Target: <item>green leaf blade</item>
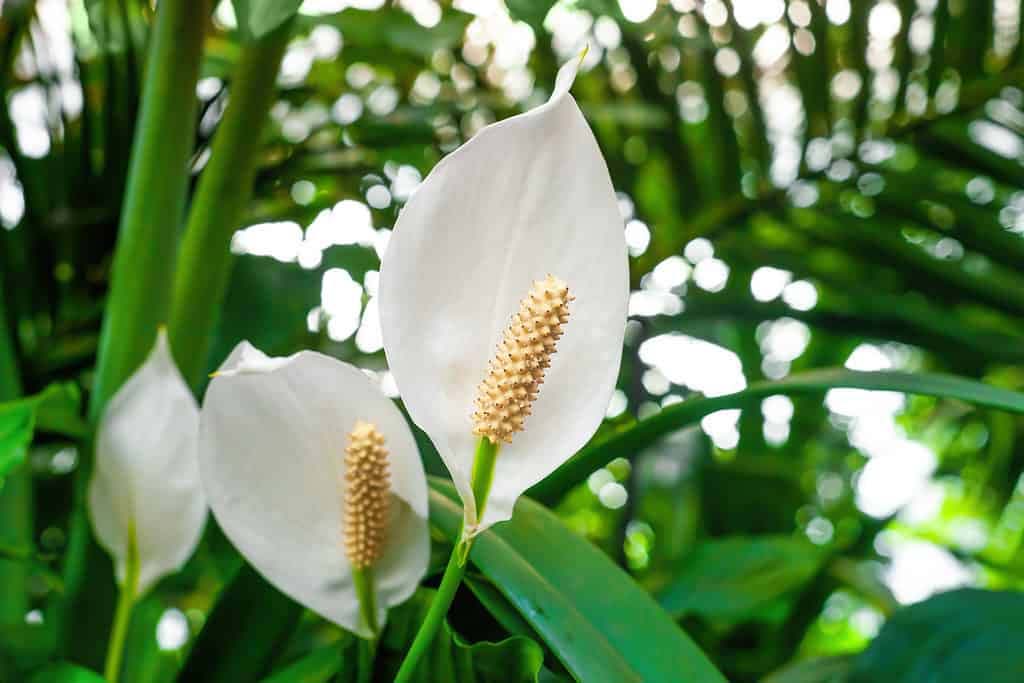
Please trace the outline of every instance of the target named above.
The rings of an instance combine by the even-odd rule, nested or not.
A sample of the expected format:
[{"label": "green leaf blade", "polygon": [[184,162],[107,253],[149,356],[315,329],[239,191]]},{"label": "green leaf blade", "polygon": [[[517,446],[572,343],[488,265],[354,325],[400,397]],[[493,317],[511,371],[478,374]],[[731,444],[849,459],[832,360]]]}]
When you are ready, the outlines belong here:
[{"label": "green leaf blade", "polygon": [[[565,527],[553,513],[528,499],[519,500],[514,518],[478,536],[470,560],[498,587],[574,676],[589,683],[640,681],[703,683],[725,683],[725,678],[657,603],[597,548]],[[453,489],[449,483],[437,479],[431,481],[431,520],[450,538],[456,537],[463,516]]]}]

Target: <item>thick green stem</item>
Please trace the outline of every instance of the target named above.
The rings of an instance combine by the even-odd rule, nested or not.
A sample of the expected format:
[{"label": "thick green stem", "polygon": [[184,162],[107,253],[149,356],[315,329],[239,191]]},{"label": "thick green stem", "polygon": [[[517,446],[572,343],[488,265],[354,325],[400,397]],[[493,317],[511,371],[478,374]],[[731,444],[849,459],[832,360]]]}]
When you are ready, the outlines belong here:
[{"label": "thick green stem", "polygon": [[139,366],[153,345],[158,325],[166,320],[177,237],[183,215],[190,171],[188,162],[193,152],[197,108],[196,85],[205,30],[210,12],[210,0],[162,0],[157,6],[155,23],[152,31],[140,112],[132,152],[111,277],[111,286],[101,335],[90,415],[95,421],[102,413],[103,407],[127,377]]},{"label": "thick green stem", "polygon": [[478,442],[476,450],[471,478],[471,482],[476,508],[476,517],[478,521],[482,521],[486,504],[492,484],[497,455],[500,449],[500,444],[495,444],[486,437],[482,437]]},{"label": "thick green stem", "polygon": [[[195,91],[211,0],[160,0],[149,40],[146,71],[122,210],[105,315],[99,345],[95,378],[88,416],[95,424],[111,396],[141,363],[153,346],[158,326],[166,320],[175,250],[190,177],[189,161],[194,149],[197,103]],[[91,443],[82,448],[82,462],[76,473],[64,573],[65,599],[54,602],[47,613],[57,633],[63,654],[89,666],[98,658],[90,638],[98,623],[106,622],[113,599],[106,589],[111,577],[102,552],[91,537],[85,504],[87,484],[91,471]]]},{"label": "thick green stem", "polygon": [[134,529],[130,529],[129,534],[124,582],[121,587],[113,626],[111,632],[105,667],[105,677],[108,683],[117,683],[120,675],[125,642],[133,607],[135,603],[140,570],[138,553]]},{"label": "thick green stem", "polygon": [[[357,652],[357,683],[371,683],[373,679],[374,664],[376,655],[377,643],[376,637],[372,639],[359,640]],[[339,675],[339,683],[341,683],[341,678]]]},{"label": "thick green stem", "polygon": [[451,605],[465,572],[466,564],[459,560],[458,546],[472,541],[460,541],[452,553],[443,576],[442,581],[425,618],[395,678],[393,683],[406,683],[412,679],[419,661],[430,646]]},{"label": "thick green stem", "polygon": [[178,365],[186,379],[195,387],[202,379],[206,366],[210,335],[227,288],[233,258],[229,248],[231,237],[238,227],[250,198],[258,160],[262,131],[275,98],[275,78],[291,32],[290,21],[262,38],[245,46],[230,84],[228,105],[213,140],[211,157],[199,180],[182,243],[174,281],[170,320],[171,347]]},{"label": "thick green stem", "polygon": [[355,591],[360,603],[362,617],[376,638],[379,634],[379,627],[377,622],[375,590],[373,584],[373,574],[371,566],[363,569],[353,568],[353,580]]},{"label": "thick green stem", "polygon": [[[453,549],[437,593],[397,674],[394,683],[405,683],[412,678],[418,663],[432,643],[436,633],[448,612],[466,570],[467,559],[473,543],[473,537],[460,532],[460,539]],[[482,437],[478,442],[472,471],[471,486],[476,506],[476,518],[481,521],[492,484],[495,464],[500,445],[492,443],[488,438]]]}]

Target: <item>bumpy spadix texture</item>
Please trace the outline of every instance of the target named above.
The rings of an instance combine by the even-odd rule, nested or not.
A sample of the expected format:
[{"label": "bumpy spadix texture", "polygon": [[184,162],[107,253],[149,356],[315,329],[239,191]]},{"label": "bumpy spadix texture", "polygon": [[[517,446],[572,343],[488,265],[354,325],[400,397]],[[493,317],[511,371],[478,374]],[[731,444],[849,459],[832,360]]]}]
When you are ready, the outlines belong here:
[{"label": "bumpy spadix texture", "polygon": [[[594,135],[569,92],[579,63],[575,58],[560,70],[549,101],[532,110],[486,127],[435,166],[400,213],[383,258],[380,275],[379,314],[389,366],[410,416],[430,437],[449,470],[464,504],[466,529],[479,530],[511,516],[517,498],[567,460],[590,439],[604,417],[618,376],[629,292],[624,226],[615,192]],[[567,282],[575,299],[570,305],[571,317],[544,374],[544,382],[513,440],[501,447],[483,516],[478,514],[470,479],[478,440],[473,414],[480,411],[480,382],[488,376],[495,353],[531,284],[550,273]],[[503,440],[508,433],[495,429],[493,436]]]},{"label": "bumpy spadix texture", "polygon": [[[360,369],[321,354],[306,351],[284,358],[271,358],[244,342],[234,350],[208,388],[202,409],[200,451],[203,481],[214,514],[225,533],[253,567],[281,591],[327,619],[365,638],[374,634],[361,611],[353,574],[358,562],[371,560],[377,624],[384,626],[387,609],[405,601],[415,591],[429,564],[426,479],[414,438],[399,410]],[[388,476],[384,478],[378,461],[385,440]],[[370,423],[379,435],[371,436],[358,422]],[[345,540],[354,540],[350,554]],[[354,512],[363,522],[349,520]],[[387,517],[376,514],[387,507]]]},{"label": "bumpy spadix texture", "polygon": [[562,326],[569,320],[569,303],[572,299],[566,283],[549,274],[544,280],[535,281],[527,297],[522,300],[519,311],[513,316],[489,365],[487,376],[479,385],[474,415],[474,434],[488,438],[494,444],[511,443],[513,434],[522,430],[525,419],[529,416],[562,333]]},{"label": "bumpy spadix texture", "polygon": [[346,449],[344,481],[345,501],[345,547],[347,555],[354,568],[364,569],[373,565],[382,555],[385,546],[390,497],[389,492],[390,479],[387,450],[383,436],[372,423],[358,421],[349,436],[349,443]]}]

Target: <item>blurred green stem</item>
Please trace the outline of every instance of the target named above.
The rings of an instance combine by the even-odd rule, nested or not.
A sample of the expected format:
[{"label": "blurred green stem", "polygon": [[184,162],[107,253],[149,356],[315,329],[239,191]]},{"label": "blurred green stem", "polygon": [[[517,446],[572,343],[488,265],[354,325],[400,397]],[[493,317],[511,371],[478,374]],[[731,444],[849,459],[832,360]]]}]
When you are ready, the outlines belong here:
[{"label": "blurred green stem", "polygon": [[[465,574],[468,556],[473,542],[473,537],[460,532],[460,539],[454,546],[436,595],[395,678],[393,683],[406,683],[412,679],[419,661],[427,651],[450,608],[458,588]],[[477,520],[482,520],[493,477],[495,464],[500,445],[494,444],[485,436],[478,441],[472,473],[471,484],[477,509],[476,514]]]},{"label": "blurred green stem", "polygon": [[124,581],[121,587],[114,621],[109,642],[104,676],[109,683],[117,683],[120,674],[126,637],[133,607],[135,603],[139,577],[140,565],[134,528],[130,528],[129,533]]},{"label": "blurred green stem", "polygon": [[228,284],[232,261],[229,247],[232,234],[238,228],[251,195],[256,172],[262,131],[275,98],[275,80],[291,31],[290,21],[260,39],[245,46],[230,84],[228,105],[214,137],[210,159],[199,180],[182,243],[173,288],[170,321],[171,348],[179,367],[187,381],[194,387],[199,383],[205,370],[211,332]]},{"label": "blurred green stem", "polygon": [[[32,481],[29,469],[26,463],[10,472],[0,483],[0,540],[7,547],[18,548],[31,546],[33,533],[32,511]],[[0,624],[22,624],[28,608],[27,584],[28,578],[28,564],[18,561],[0,560]],[[19,398],[22,390],[12,332],[8,329],[3,288],[0,283],[0,402]]]},{"label": "blurred green stem", "polygon": [[89,416],[97,421],[106,402],[143,360],[153,345],[157,327],[166,319],[176,244],[183,215],[190,172],[189,162],[194,146],[197,107],[196,86],[205,29],[210,12],[210,0],[164,0],[158,4],[152,32],[136,136],[134,140],[111,277],[111,286],[99,346],[95,381]]}]

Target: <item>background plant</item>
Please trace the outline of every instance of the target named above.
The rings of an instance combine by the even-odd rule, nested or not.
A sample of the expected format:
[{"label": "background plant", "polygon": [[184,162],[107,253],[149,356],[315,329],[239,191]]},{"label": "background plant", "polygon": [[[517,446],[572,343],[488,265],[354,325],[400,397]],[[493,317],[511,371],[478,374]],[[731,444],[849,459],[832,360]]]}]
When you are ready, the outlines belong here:
[{"label": "background plant", "polygon": [[[378,257],[400,207],[434,163],[479,128],[543,100],[562,61],[591,45],[574,93],[595,131],[621,198],[634,290],[619,390],[596,440],[532,494],[515,521],[482,539],[432,662],[445,681],[473,669],[478,680],[663,680],[717,680],[712,666],[733,681],[962,680],[969,672],[993,680],[1020,670],[1018,595],[960,592],[926,600],[936,590],[962,585],[1020,590],[1024,573],[1024,458],[1020,445],[1024,351],[1022,262],[1024,125],[1020,4],[1011,0],[641,1],[390,3],[363,10],[328,2],[298,2],[159,3],[183,33],[162,26],[149,3],[132,0],[7,0],[0,8],[0,265],[0,475],[0,681],[101,668],[116,596],[109,560],[93,541],[84,513],[91,427],[105,402],[151,347],[158,323],[166,321],[180,369],[200,396],[207,372],[243,337],[275,355],[312,347],[374,371],[390,387],[376,323]],[[189,565],[157,586],[134,610],[122,678],[127,681],[347,680],[354,643],[266,586],[212,525]],[[377,674],[388,681],[429,602],[429,586],[391,618]],[[449,487],[434,480],[435,578],[461,515]],[[430,473],[444,472],[425,439],[419,439]],[[572,566],[552,555],[550,547],[572,548]],[[912,649],[899,643],[909,629],[923,634]]]}]

